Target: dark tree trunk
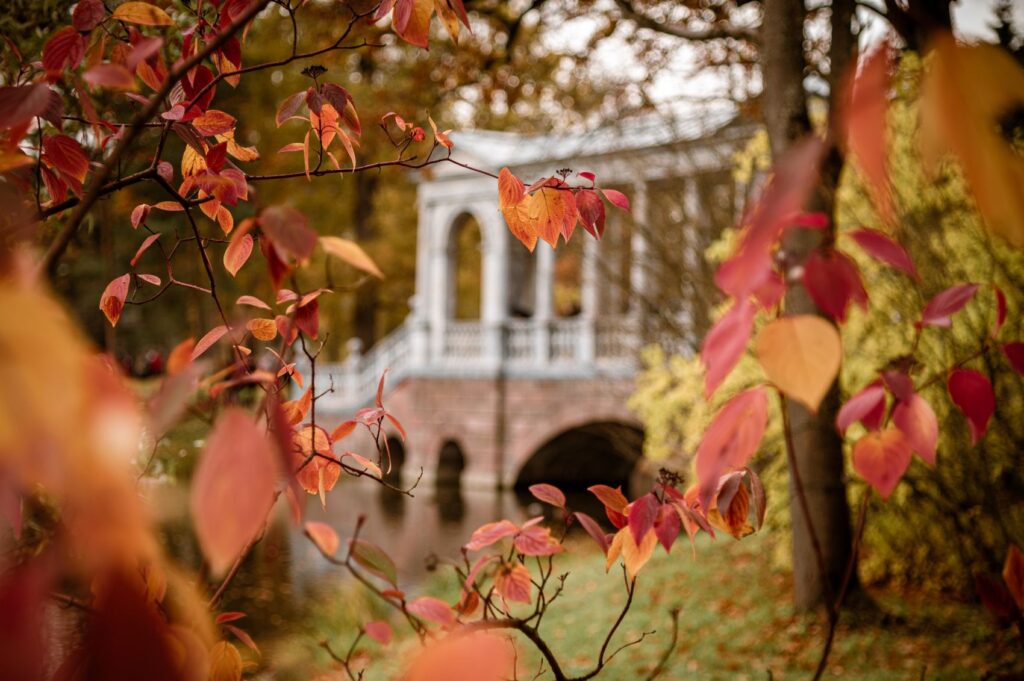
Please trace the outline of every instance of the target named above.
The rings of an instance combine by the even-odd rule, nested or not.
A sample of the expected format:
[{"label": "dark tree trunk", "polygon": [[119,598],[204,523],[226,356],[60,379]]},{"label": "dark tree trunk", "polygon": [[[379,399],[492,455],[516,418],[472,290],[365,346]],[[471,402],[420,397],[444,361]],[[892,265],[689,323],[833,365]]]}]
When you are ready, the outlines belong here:
[{"label": "dark tree trunk", "polygon": [[[810,609],[822,604],[827,593],[837,593],[851,556],[852,544],[849,508],[845,488],[842,443],[833,425],[838,403],[838,388],[834,385],[816,415],[791,402],[788,409],[793,437],[794,458],[821,553],[821,562],[829,588],[819,572],[819,559],[805,514],[796,492],[793,471],[790,476],[790,508],[793,542],[794,599],[797,609]],[[804,4],[802,0],[765,0],[762,33],[762,60],[764,75],[764,116],[774,159],[778,159],[792,144],[811,130],[803,81],[805,69],[803,46]],[[832,57],[833,85],[837,85],[852,52],[853,39],[849,32],[852,3],[848,0],[837,0],[833,4],[833,22],[841,27],[833,33]],[[833,152],[825,162],[814,208],[831,215],[842,159]],[[785,245],[788,257],[798,263],[821,242],[823,234],[810,230],[794,230]],[[794,285],[786,299],[787,312],[795,314],[819,312],[802,286]]]}]

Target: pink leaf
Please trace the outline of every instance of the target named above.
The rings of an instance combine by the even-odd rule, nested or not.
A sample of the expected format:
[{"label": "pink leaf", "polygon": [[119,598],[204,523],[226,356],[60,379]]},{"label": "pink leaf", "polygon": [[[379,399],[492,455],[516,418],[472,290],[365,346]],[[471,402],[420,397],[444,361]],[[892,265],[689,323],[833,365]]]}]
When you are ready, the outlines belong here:
[{"label": "pink leaf", "polygon": [[387,622],[378,620],[369,622],[364,625],[363,629],[367,636],[372,639],[383,645],[389,644],[392,638],[392,630]]},{"label": "pink leaf", "polygon": [[433,597],[426,596],[415,599],[406,606],[408,612],[418,617],[446,626],[452,625],[455,621],[455,617],[451,607],[445,602]]},{"label": "pink leaf", "polygon": [[228,326],[220,325],[212,329],[201,338],[194,348],[190,357],[190,361],[194,361],[222,337],[228,332]]},{"label": "pink leaf", "polygon": [[976,370],[959,368],[952,371],[948,379],[948,390],[954,403],[968,419],[971,433],[972,444],[976,444],[985,433],[990,419],[995,409],[995,398],[991,384],[988,378]]},{"label": "pink leaf", "polygon": [[515,524],[508,520],[500,520],[500,521],[488,523],[480,527],[473,532],[469,541],[465,544],[465,548],[470,551],[476,551],[486,547],[502,539],[516,534],[520,530]]},{"label": "pink leaf", "polygon": [[607,554],[609,543],[607,536],[598,523],[590,516],[585,513],[575,511],[574,515],[588,535],[601,547],[603,553]]},{"label": "pink leaf", "polygon": [[621,192],[611,189],[601,189],[601,191],[609,202],[615,206],[627,212],[631,211],[629,199]]},{"label": "pink leaf", "polygon": [[899,402],[893,413],[893,423],[906,437],[911,449],[930,465],[934,465],[938,438],[938,424],[936,416],[929,403],[917,394],[913,394],[909,400]]},{"label": "pink leaf", "polygon": [[895,428],[891,427],[881,432],[875,431],[866,434],[854,445],[852,459],[854,468],[879,494],[883,499],[887,499],[898,484],[910,463],[911,457],[910,446],[902,432]]},{"label": "pink leaf", "polygon": [[151,235],[145,239],[130,262],[130,263],[133,268],[144,253],[161,235],[159,232]]},{"label": "pink leaf", "polygon": [[952,322],[950,316],[963,308],[974,296],[979,286],[972,283],[965,283],[956,285],[946,289],[935,296],[929,301],[922,313],[921,325],[928,326],[950,327]]},{"label": "pink leaf", "polygon": [[705,396],[710,397],[735,366],[748,344],[753,326],[754,308],[748,301],[744,300],[735,304],[732,308],[719,319],[704,338],[701,351],[701,360],[705,370]]},{"label": "pink leaf", "polygon": [[851,425],[857,422],[862,422],[867,429],[873,430],[878,428],[884,415],[885,405],[885,391],[880,382],[876,381],[863,389],[847,401],[840,409],[836,421],[836,426],[840,433],[844,436]]},{"label": "pink leaf", "polygon": [[921,279],[908,253],[902,246],[881,231],[865,228],[848,233],[859,246],[876,259],[883,263],[900,270],[916,280]]},{"label": "pink leaf", "polygon": [[700,501],[705,512],[711,508],[711,502],[716,492],[721,475],[728,470],[744,467],[757,450],[763,437],[767,423],[767,397],[764,389],[759,387],[747,390],[735,396],[717,412],[705,433],[696,453],[696,468]]},{"label": "pink leaf", "polygon": [[814,251],[805,263],[803,282],[817,307],[841,324],[845,321],[848,307],[852,303],[860,305],[862,309],[867,309],[868,295],[863,285],[860,272],[855,262],[845,254],[830,249]]},{"label": "pink leaf", "polygon": [[273,445],[249,414],[232,406],[222,413],[208,439],[192,482],[191,498],[191,513],[199,543],[215,575],[221,575],[238,556],[243,548],[262,528],[271,509],[277,474],[276,458]]},{"label": "pink leaf", "polygon": [[596,238],[602,238],[604,231],[606,218],[604,205],[597,193],[589,189],[582,189],[576,195],[576,205],[582,225],[586,231]]},{"label": "pink leaf", "polygon": [[565,495],[556,487],[552,485],[544,483],[530,485],[529,490],[534,497],[543,502],[564,510],[566,503]]},{"label": "pink leaf", "polygon": [[629,505],[627,515],[629,527],[635,543],[639,546],[646,535],[653,527],[658,514],[659,503],[657,499],[651,492],[640,497]]}]

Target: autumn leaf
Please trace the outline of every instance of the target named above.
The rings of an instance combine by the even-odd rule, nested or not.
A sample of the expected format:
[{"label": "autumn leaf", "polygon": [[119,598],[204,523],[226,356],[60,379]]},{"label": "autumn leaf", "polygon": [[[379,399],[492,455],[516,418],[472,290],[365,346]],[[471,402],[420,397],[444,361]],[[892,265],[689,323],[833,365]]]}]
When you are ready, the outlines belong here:
[{"label": "autumn leaf", "polygon": [[219,325],[208,332],[197,342],[191,354],[190,361],[194,361],[229,331],[228,327],[223,325]]},{"label": "autumn leaf", "polygon": [[68,26],[57,31],[49,38],[43,48],[42,55],[42,64],[50,80],[55,81],[66,67],[74,70],[81,62],[86,52],[86,42],[74,27]]},{"label": "autumn leaf", "polygon": [[1004,580],[1017,605],[1018,609],[1024,610],[1024,554],[1017,545],[1011,545],[1008,552],[1004,566],[1003,575]]},{"label": "autumn leaf", "polygon": [[451,607],[445,602],[435,597],[424,596],[409,602],[406,608],[408,612],[416,616],[429,621],[446,626],[449,626],[455,623],[455,616]]},{"label": "autumn leaf", "polygon": [[991,44],[969,45],[958,44],[952,35],[944,34],[934,38],[933,49],[934,60],[927,72],[925,81],[923,114],[927,123],[931,120],[934,142],[948,145],[957,157],[986,226],[1018,248],[1024,248],[1024,163],[1013,142],[1001,132],[1001,121],[1007,112],[1015,110],[1024,99],[1024,68],[1004,49]]},{"label": "autumn leaf", "polygon": [[763,387],[757,387],[742,392],[733,397],[715,414],[698,447],[695,459],[701,506],[706,511],[712,507],[712,500],[717,490],[721,475],[730,470],[744,467],[756,452],[763,438],[767,423],[767,396]]},{"label": "autumn leaf", "polygon": [[984,435],[987,429],[988,423],[995,410],[995,398],[990,380],[983,374],[973,369],[958,368],[950,372],[947,384],[949,393],[954,403],[967,418],[970,428],[972,444],[976,444]]},{"label": "autumn leaf", "polygon": [[122,311],[128,291],[130,280],[130,274],[124,274],[108,283],[100,298],[99,308],[105,315],[112,326],[116,327]]},{"label": "autumn leaf", "polygon": [[278,332],[277,326],[275,320],[264,318],[255,318],[248,321],[246,327],[256,339],[264,342],[273,340],[277,336]]},{"label": "autumn leaf", "polygon": [[241,234],[232,239],[225,251],[223,259],[225,269],[234,277],[246,262],[252,253],[254,241],[250,234]]},{"label": "autumn leaf", "polygon": [[271,442],[248,413],[232,406],[221,414],[208,438],[192,482],[191,497],[191,511],[197,538],[214,574],[221,575],[239,555],[243,548],[262,528],[272,505],[276,474],[276,457]]},{"label": "autumn leaf", "polygon": [[875,382],[864,388],[842,405],[837,415],[836,422],[837,429],[841,435],[845,435],[850,426],[857,422],[861,422],[871,431],[880,427],[885,411],[885,390],[880,382]]},{"label": "autumn leaf", "polygon": [[816,250],[804,264],[803,284],[819,309],[841,324],[846,321],[848,307],[852,304],[859,305],[863,310],[867,309],[868,295],[863,285],[860,271],[855,262],[848,256],[834,249]]},{"label": "autumn leaf", "polygon": [[279,255],[282,260],[292,257],[301,262],[309,259],[312,254],[317,242],[317,234],[309,227],[306,216],[295,208],[285,205],[267,207],[260,215],[259,224]]},{"label": "autumn leaf", "polygon": [[327,254],[336,258],[357,269],[372,275],[380,279],[384,279],[384,275],[373,261],[358,244],[350,240],[333,236],[321,236],[319,239],[321,246]]},{"label": "autumn leaf", "polygon": [[117,6],[112,13],[113,18],[124,22],[147,26],[169,26],[173,24],[171,17],[162,9],[147,2],[129,1]]},{"label": "autumn leaf", "polygon": [[466,550],[471,551],[476,551],[486,547],[506,537],[515,535],[519,530],[518,526],[508,520],[504,520],[488,523],[476,529],[472,534],[469,541],[465,545]]},{"label": "autumn leaf", "polygon": [[495,578],[495,590],[506,602],[531,603],[531,578],[528,570],[522,563],[504,563],[498,568]]},{"label": "autumn leaf", "polygon": [[350,557],[363,568],[393,585],[397,585],[397,568],[392,560],[383,549],[367,541],[357,539],[349,542]]},{"label": "autumn leaf", "polygon": [[241,679],[243,663],[240,654],[235,646],[225,641],[219,641],[210,651],[209,658],[210,659],[208,681],[237,681]]},{"label": "autumn leaf", "polygon": [[978,284],[966,283],[952,286],[935,295],[927,304],[922,313],[922,317],[919,323],[926,326],[950,327],[952,323],[950,316],[964,307],[973,297],[979,288]]},{"label": "autumn leaf", "polygon": [[130,265],[134,268],[138,261],[145,252],[161,235],[160,232],[149,236],[144,240],[131,260]]},{"label": "autumn leaf", "polygon": [[890,223],[894,221],[895,214],[890,187],[887,161],[888,157],[887,113],[893,50],[886,41],[866,56],[856,78],[852,83],[847,103],[842,109],[840,117],[845,128],[847,142],[856,159],[858,167],[865,177],[879,212],[883,219]]},{"label": "autumn leaf", "polygon": [[900,401],[893,412],[893,424],[904,434],[911,449],[930,465],[934,465],[939,432],[939,428],[937,418],[929,403],[919,395],[915,393],[908,400]]},{"label": "autumn leaf", "polygon": [[81,183],[84,182],[89,169],[89,163],[88,158],[78,141],[66,135],[51,135],[44,137],[43,142],[44,157],[52,166]]},{"label": "autumn leaf", "polygon": [[836,328],[828,321],[812,315],[798,315],[776,319],[761,330],[756,345],[757,356],[769,379],[785,394],[803,404],[812,412],[816,412],[820,403],[832,384],[839,370],[842,354],[841,340]]},{"label": "autumn leaf", "polygon": [[528,488],[531,494],[537,499],[543,502],[564,510],[566,503],[566,499],[564,493],[556,487],[545,483],[533,484]]},{"label": "autumn leaf", "polygon": [[733,369],[747,347],[753,327],[754,308],[747,299],[736,302],[712,327],[703,340],[700,356],[705,370],[705,397],[710,398],[718,387]]},{"label": "autumn leaf", "polygon": [[362,627],[368,637],[383,645],[389,644],[392,638],[392,630],[387,622],[377,620],[368,622]]},{"label": "autumn leaf", "polygon": [[329,556],[334,556],[339,548],[340,542],[338,535],[331,526],[321,522],[310,521],[305,523],[304,529],[306,534],[313,542],[320,551]]},{"label": "autumn leaf", "polygon": [[874,431],[865,435],[854,444],[852,459],[854,468],[879,494],[883,499],[887,499],[896,487],[909,465],[911,458],[910,445],[905,436],[898,428],[891,426],[882,431]]},{"label": "autumn leaf", "polygon": [[847,233],[860,247],[877,260],[889,266],[902,271],[915,280],[921,279],[910,256],[902,246],[887,235],[877,230],[863,228]]},{"label": "autumn leaf", "polygon": [[599,240],[604,234],[606,216],[604,204],[596,192],[590,189],[582,189],[576,195],[575,199],[580,221],[586,231]]},{"label": "autumn leaf", "polygon": [[427,48],[428,44],[430,21],[434,11],[434,0],[396,0],[393,15],[393,27],[396,33],[407,42],[418,47]]}]

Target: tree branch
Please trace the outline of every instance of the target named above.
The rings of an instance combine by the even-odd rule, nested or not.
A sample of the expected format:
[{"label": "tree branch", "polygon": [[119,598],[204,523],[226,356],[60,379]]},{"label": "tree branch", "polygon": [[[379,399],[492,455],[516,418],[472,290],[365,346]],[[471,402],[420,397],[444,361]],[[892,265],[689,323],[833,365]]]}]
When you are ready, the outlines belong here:
[{"label": "tree branch", "polygon": [[624,16],[636,23],[638,27],[686,40],[704,42],[729,39],[738,40],[758,44],[758,37],[756,31],[752,28],[719,23],[704,29],[696,29],[680,25],[663,23],[641,12],[628,0],[616,0],[616,4]]}]

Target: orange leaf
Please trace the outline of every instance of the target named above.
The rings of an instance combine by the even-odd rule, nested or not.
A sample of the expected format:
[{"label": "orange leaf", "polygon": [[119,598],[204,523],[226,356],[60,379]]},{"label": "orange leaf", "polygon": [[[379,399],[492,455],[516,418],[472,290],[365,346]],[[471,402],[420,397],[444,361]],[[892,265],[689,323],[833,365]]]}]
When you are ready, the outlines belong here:
[{"label": "orange leaf", "polygon": [[347,239],[331,236],[322,236],[318,238],[325,253],[339,259],[355,268],[368,273],[380,279],[384,279],[384,275],[373,261],[357,243]]},{"label": "orange leaf", "polygon": [[210,663],[208,681],[240,681],[242,673],[242,659],[236,647],[225,641],[220,641],[211,648],[209,657]]},{"label": "orange leaf", "polygon": [[713,498],[723,473],[746,466],[760,445],[767,425],[767,397],[763,388],[759,387],[742,392],[735,396],[717,412],[702,439],[696,454],[696,468],[701,506],[705,511],[711,508]]},{"label": "orange leaf", "polygon": [[321,552],[330,556],[334,556],[339,548],[340,542],[338,535],[333,528],[325,523],[310,521],[305,524],[305,532]]},{"label": "orange leaf", "polygon": [[499,568],[495,578],[495,591],[507,602],[531,603],[531,577],[528,569],[521,563],[510,564],[506,563]]},{"label": "orange leaf", "polygon": [[253,248],[253,237],[249,234],[243,234],[239,237],[232,239],[225,252],[223,260],[225,268],[232,276],[236,276],[238,272],[251,255]]},{"label": "orange leaf", "polygon": [[220,325],[212,329],[203,336],[196,344],[189,359],[193,361],[203,354],[210,347],[228,332],[228,326]]},{"label": "orange leaf", "polygon": [[271,508],[276,475],[276,459],[272,443],[250,415],[238,408],[230,407],[221,414],[208,439],[192,482],[191,510],[197,538],[214,574],[222,574],[238,556],[244,547],[262,527]]},{"label": "orange leaf", "polygon": [[171,17],[163,10],[147,2],[131,1],[123,3],[114,9],[112,13],[113,18],[125,22],[148,26],[169,26],[173,24]]},{"label": "orange leaf", "polygon": [[396,33],[407,42],[419,47],[427,48],[430,22],[434,9],[434,0],[396,0],[393,16],[393,27]]},{"label": "orange leaf", "polygon": [[762,329],[756,343],[757,356],[768,377],[783,393],[803,404],[814,413],[838,374],[842,356],[841,340],[836,328],[826,320],[812,315],[798,315],[774,320]]},{"label": "orange leaf", "polygon": [[854,445],[852,459],[854,468],[880,495],[883,499],[887,499],[895,488],[909,465],[911,458],[910,445],[902,432],[893,426],[881,431],[874,431],[865,435]]},{"label": "orange leaf", "polygon": [[194,128],[203,136],[213,136],[225,134],[233,130],[237,122],[233,116],[222,111],[212,109],[203,113],[191,121]]},{"label": "orange leaf", "polygon": [[263,318],[255,318],[247,321],[247,328],[257,340],[264,341],[272,341],[277,335],[277,328],[275,320]]},{"label": "orange leaf", "polygon": [[103,311],[111,325],[116,327],[123,308],[128,291],[130,279],[130,274],[124,274],[108,283],[100,298],[99,309]]}]

